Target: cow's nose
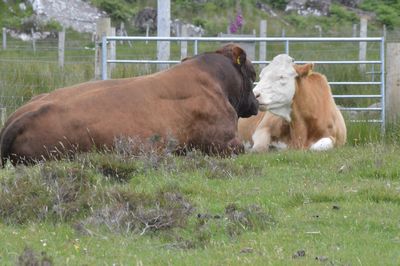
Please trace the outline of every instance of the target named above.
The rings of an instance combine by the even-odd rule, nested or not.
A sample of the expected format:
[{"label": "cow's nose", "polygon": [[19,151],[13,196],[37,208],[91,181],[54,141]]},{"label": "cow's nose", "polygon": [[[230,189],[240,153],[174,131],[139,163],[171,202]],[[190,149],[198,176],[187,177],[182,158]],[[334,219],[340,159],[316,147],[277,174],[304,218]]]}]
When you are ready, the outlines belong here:
[{"label": "cow's nose", "polygon": [[254,96],[255,94],[256,99],[260,97],[261,95],[261,93],[259,92],[254,92]]}]

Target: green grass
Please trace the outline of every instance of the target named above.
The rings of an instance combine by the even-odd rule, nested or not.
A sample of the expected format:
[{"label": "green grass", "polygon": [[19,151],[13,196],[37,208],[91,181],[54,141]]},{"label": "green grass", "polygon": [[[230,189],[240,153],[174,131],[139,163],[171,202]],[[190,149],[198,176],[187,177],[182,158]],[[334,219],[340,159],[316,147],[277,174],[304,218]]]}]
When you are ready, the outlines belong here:
[{"label": "green grass", "polygon": [[[400,171],[398,145],[367,144],[355,146],[350,145],[324,153],[292,151],[263,154],[249,154],[223,159],[194,154],[184,157],[157,156],[149,154],[133,158],[115,154],[92,154],[80,155],[73,161],[49,162],[31,167],[6,168],[0,171],[0,256],[1,265],[12,265],[19,259],[28,258],[42,260],[43,253],[57,265],[97,265],[105,264],[130,265],[140,263],[147,265],[244,265],[397,265],[399,261]],[[145,223],[152,225],[151,221],[160,226],[146,228]],[[301,251],[305,251],[305,256],[293,256]],[[23,252],[28,247],[32,252]]]}]

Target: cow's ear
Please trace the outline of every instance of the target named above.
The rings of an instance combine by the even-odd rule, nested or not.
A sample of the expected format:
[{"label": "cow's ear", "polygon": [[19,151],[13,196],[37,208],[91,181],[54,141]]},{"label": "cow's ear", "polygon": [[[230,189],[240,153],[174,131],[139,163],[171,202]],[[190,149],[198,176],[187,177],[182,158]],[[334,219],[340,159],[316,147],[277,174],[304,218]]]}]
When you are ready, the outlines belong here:
[{"label": "cow's ear", "polygon": [[220,53],[226,56],[231,59],[234,65],[242,66],[246,61],[246,54],[244,50],[239,46],[235,44],[228,44],[221,48],[222,49],[217,50],[217,53]]},{"label": "cow's ear", "polygon": [[246,61],[246,54],[244,50],[240,47],[239,46],[235,46],[233,49],[233,56],[234,64],[236,64],[240,66],[244,64]]},{"label": "cow's ear", "polygon": [[313,69],[314,65],[313,63],[307,63],[309,64],[299,65],[295,64],[293,65],[298,75],[298,77],[301,77],[306,76],[311,74]]}]

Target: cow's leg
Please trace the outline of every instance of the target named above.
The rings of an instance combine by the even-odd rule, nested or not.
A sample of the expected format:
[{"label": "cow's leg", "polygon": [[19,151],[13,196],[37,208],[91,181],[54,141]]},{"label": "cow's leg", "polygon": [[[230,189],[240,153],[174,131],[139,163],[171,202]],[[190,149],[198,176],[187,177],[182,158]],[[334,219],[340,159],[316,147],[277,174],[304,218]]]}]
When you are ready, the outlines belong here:
[{"label": "cow's leg", "polygon": [[253,143],[253,147],[249,150],[252,152],[263,152],[268,151],[269,147],[271,143],[271,135],[268,129],[269,128],[262,127],[264,128],[260,128],[256,129],[256,130],[252,136]]},{"label": "cow's leg", "polygon": [[326,137],[319,139],[319,140],[310,146],[310,150],[315,151],[325,151],[333,148],[334,146],[334,139],[331,137]]}]

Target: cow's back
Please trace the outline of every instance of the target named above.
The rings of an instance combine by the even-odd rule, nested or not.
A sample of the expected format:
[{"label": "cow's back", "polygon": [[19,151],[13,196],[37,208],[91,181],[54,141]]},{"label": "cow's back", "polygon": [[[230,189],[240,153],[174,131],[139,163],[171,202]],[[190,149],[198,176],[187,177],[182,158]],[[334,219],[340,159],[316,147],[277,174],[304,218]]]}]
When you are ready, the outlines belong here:
[{"label": "cow's back", "polygon": [[[93,148],[112,148],[116,137],[136,137],[145,143],[153,137],[164,141],[171,137],[180,147],[198,148],[211,153],[226,154],[243,151],[243,147],[237,139],[237,121],[239,113],[250,115],[257,110],[257,102],[251,92],[251,77],[245,76],[246,67],[251,67],[249,74],[254,70],[250,63],[230,58],[223,54],[216,53],[200,56],[186,61],[165,71],[142,77],[102,81],[94,81],[60,89],[48,94],[41,95],[16,111],[7,122],[7,125],[1,133],[1,151],[2,165],[7,157],[14,163],[39,160],[73,151],[87,151]],[[231,54],[246,59],[241,50],[235,46],[231,46],[236,52]]]}]

